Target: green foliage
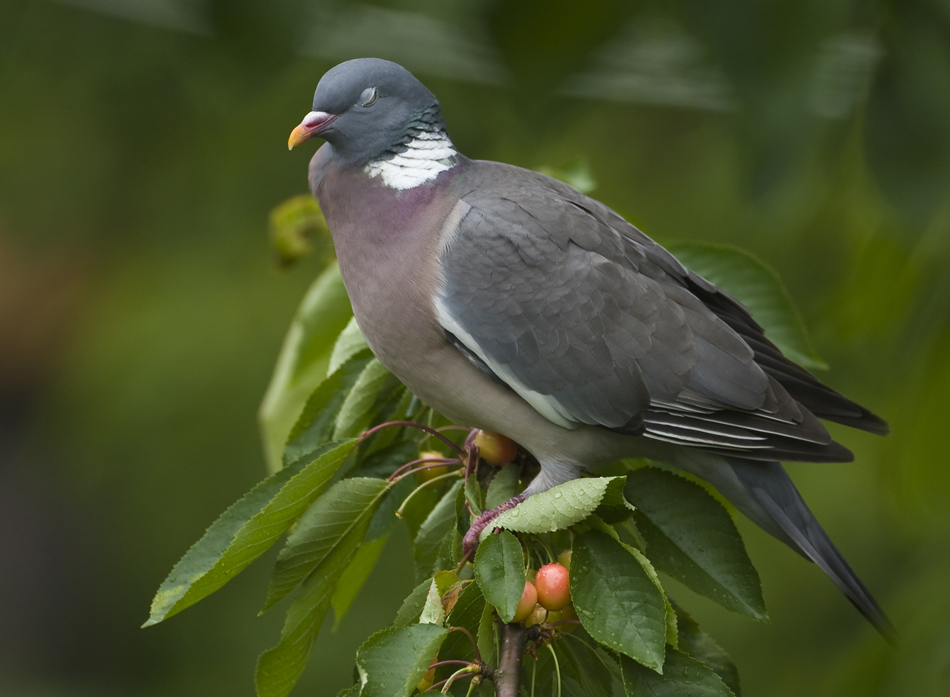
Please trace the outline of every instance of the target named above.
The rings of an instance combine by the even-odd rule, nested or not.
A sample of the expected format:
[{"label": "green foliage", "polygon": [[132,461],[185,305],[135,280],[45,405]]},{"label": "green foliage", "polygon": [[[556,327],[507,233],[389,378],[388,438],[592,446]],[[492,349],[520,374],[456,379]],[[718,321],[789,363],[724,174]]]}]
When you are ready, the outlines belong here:
[{"label": "green foliage", "polygon": [[329,440],[338,427],[337,420],[353,388],[373,359],[368,349],[358,353],[344,363],[319,385],[308,400],[301,414],[288,437],[283,456],[285,465],[292,463],[306,456],[323,443]]},{"label": "green foliage", "polygon": [[353,441],[321,445],[311,461],[286,468],[261,483],[224,513],[174,568],[156,594],[146,626],[153,625],[187,608],[221,587],[271,546],[294,522],[317,497],[352,449]]},{"label": "green foliage", "polygon": [[758,574],[751,563],[731,518],[723,506],[701,487],[683,478],[656,468],[643,468],[628,475],[625,495],[637,508],[635,519],[652,561],[660,570],[679,580],[694,591],[711,599],[728,609],[765,622],[767,615]]},{"label": "green foliage", "polygon": [[702,662],[674,649],[670,649],[664,665],[665,670],[661,676],[625,656],[621,656],[620,663],[626,697],[680,697],[687,695],[694,697],[732,697],[733,693],[714,671]]},{"label": "green foliage", "polygon": [[503,529],[499,534],[490,536],[480,545],[475,556],[475,577],[487,601],[494,606],[503,622],[507,623],[512,621],[519,602],[525,589],[525,570],[523,550],[517,538]]},{"label": "green foliage", "polygon": [[[284,697],[293,689],[307,663],[313,642],[332,606],[338,626],[375,566],[399,516],[408,525],[419,584],[404,601],[391,627],[370,637],[356,654],[360,683],[345,694],[410,696],[439,651],[434,681],[456,680],[447,691],[463,695],[475,673],[494,670],[502,659],[501,632],[512,619],[525,587],[526,562],[544,564],[566,548],[573,551],[569,582],[575,621],[543,613],[532,629],[522,674],[539,693],[601,697],[612,695],[738,695],[738,673],[730,658],[685,612],[675,610],[655,569],[659,569],[732,611],[758,619],[767,618],[759,580],[728,512],[701,487],[662,470],[646,466],[623,476],[579,478],[533,496],[499,515],[483,532],[474,559],[464,558],[460,542],[475,516],[510,499],[520,490],[530,464],[519,459],[502,469],[480,467],[463,481],[462,457],[437,476],[411,471],[421,450],[447,446],[433,439],[425,446],[421,426],[371,429],[389,420],[423,419],[430,427],[449,423],[417,402],[371,354],[347,307],[341,307],[339,273],[332,266],[308,294],[284,347],[263,413],[268,452],[281,452],[282,467],[228,510],[175,568],[156,597],[148,624],[159,622],[219,588],[294,526],[275,562],[264,610],[290,597],[280,641],[260,656],[255,681],[260,697]],[[818,365],[792,307],[773,274],[755,260],[732,249],[683,246],[692,265],[713,280],[732,279],[732,292],[759,313],[776,343]],[[334,326],[335,341],[325,337],[325,326]],[[297,415],[292,428],[285,425],[291,412]],[[300,393],[303,383],[311,387],[305,400]]]},{"label": "green foliage", "polygon": [[574,540],[571,579],[571,593],[576,610],[586,630],[601,644],[630,657],[644,665],[659,672],[663,670],[666,641],[666,609],[664,598],[638,560],[621,543],[602,533],[591,531],[580,535]]},{"label": "green foliage", "polygon": [[406,627],[385,630],[372,636],[358,650],[356,660],[361,682],[360,695],[364,697],[407,697],[425,674],[432,656],[440,647],[448,634],[445,629],[431,624],[419,624]]},{"label": "green foliage", "polygon": [[[493,522],[493,526],[519,532],[541,534],[567,528],[582,521],[594,513],[616,517],[629,507],[623,495],[624,477],[604,477],[598,478],[573,480],[531,497],[518,506],[499,515]],[[491,531],[487,529],[482,534],[483,541]]]},{"label": "green foliage", "polygon": [[[286,336],[269,385],[259,410],[259,418],[268,464],[272,471],[279,469],[288,436],[307,400],[329,372],[335,372],[339,365],[331,362],[331,354],[335,354],[350,324],[356,326],[338,267],[334,262],[312,284],[303,299]],[[338,341],[337,335],[344,332]]]},{"label": "green foliage", "polygon": [[354,478],[340,481],[317,500],[297,522],[296,527],[287,540],[277,559],[268,591],[264,609],[268,609],[285,597],[301,582],[310,575],[339,547],[356,547],[364,535],[376,507],[391,485],[384,480],[371,478]]},{"label": "green foliage", "polygon": [[414,539],[413,547],[416,563],[417,577],[424,577],[431,574],[439,569],[434,569],[434,565],[438,558],[441,546],[445,543],[447,537],[455,533],[456,514],[456,498],[462,486],[462,481],[456,481],[445,493],[427,516]]},{"label": "green foliage", "polygon": [[271,242],[278,256],[278,262],[282,265],[289,265],[295,263],[312,251],[313,246],[312,237],[317,234],[323,248],[329,247],[329,230],[323,215],[312,196],[308,195],[300,195],[289,199],[273,209],[270,216],[269,227]]},{"label": "green foliage", "polygon": [[740,682],[737,668],[731,658],[717,642],[699,627],[697,623],[683,610],[677,609],[676,613],[679,639],[680,644],[678,648],[705,664],[716,673],[737,697],[740,695]]}]

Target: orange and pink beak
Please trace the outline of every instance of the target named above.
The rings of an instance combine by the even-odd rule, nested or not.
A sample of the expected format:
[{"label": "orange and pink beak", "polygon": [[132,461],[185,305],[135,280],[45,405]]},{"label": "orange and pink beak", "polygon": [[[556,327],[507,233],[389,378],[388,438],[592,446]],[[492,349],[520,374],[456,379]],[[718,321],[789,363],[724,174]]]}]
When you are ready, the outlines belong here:
[{"label": "orange and pink beak", "polygon": [[318,111],[312,111],[306,115],[302,121],[291,133],[288,142],[288,149],[291,150],[296,146],[314,136],[318,135],[328,127],[339,115]]}]

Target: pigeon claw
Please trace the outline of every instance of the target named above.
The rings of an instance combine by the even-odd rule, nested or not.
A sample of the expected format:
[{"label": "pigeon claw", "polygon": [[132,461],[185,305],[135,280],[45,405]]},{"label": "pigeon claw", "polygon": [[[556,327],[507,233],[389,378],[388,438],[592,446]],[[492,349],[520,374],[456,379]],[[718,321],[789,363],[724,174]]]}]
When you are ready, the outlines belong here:
[{"label": "pigeon claw", "polygon": [[525,500],[526,496],[523,494],[519,494],[495,508],[485,511],[475,519],[463,538],[462,545],[463,555],[468,556],[476,550],[479,543],[479,539],[483,531],[502,513],[515,507]]}]

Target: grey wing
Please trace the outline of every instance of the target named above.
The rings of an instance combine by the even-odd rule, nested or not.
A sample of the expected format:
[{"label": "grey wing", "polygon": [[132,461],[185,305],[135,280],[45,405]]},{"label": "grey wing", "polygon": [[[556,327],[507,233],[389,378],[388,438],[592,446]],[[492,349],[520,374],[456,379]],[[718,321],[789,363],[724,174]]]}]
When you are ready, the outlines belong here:
[{"label": "grey wing", "polygon": [[[799,403],[756,360],[758,353],[746,338],[704,302],[703,293],[733,308],[741,308],[709,283],[685,270],[671,255],[605,207],[562,184],[525,170],[497,167],[486,181],[462,199],[464,212],[455,231],[443,240],[440,252],[444,283],[436,300],[440,321],[448,337],[483,371],[511,387],[548,419],[568,428],[588,424],[713,451],[758,459],[847,460],[851,454],[833,441],[817,418]],[[745,332],[755,339],[754,324],[750,318]]]}]

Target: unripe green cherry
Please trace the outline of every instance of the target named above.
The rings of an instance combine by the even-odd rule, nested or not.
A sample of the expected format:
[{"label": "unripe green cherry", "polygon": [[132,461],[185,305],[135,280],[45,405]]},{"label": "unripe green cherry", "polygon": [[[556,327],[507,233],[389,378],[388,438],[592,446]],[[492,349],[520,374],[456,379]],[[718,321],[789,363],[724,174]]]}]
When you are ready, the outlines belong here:
[{"label": "unripe green cherry", "polygon": [[517,623],[522,622],[529,617],[534,610],[537,604],[537,591],[534,585],[530,582],[526,581],[522,597],[517,606],[512,622]]},{"label": "unripe green cherry", "polygon": [[[438,466],[420,470],[418,474],[421,481],[428,481],[444,474],[448,472],[448,466]],[[442,452],[434,451],[421,451],[417,459],[424,460],[431,460],[446,459]],[[424,466],[427,462],[421,462],[418,466]]]},{"label": "unripe green cherry", "polygon": [[479,454],[481,458],[494,467],[504,467],[512,461],[517,453],[517,444],[510,439],[500,434],[488,431],[478,430],[473,442],[479,449]]},{"label": "unripe green cherry", "polygon": [[558,555],[557,562],[569,570],[570,570],[570,567],[572,555],[572,550],[568,549],[563,551]]},{"label": "unripe green cherry", "polygon": [[525,621],[525,626],[528,627],[544,623],[547,619],[549,613],[544,607],[538,604],[527,618]]},{"label": "unripe green cherry", "polygon": [[571,601],[568,569],[557,562],[543,566],[537,573],[535,583],[540,604],[547,609],[552,611],[563,610]]}]

